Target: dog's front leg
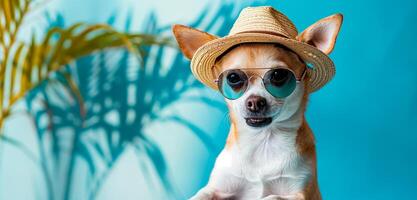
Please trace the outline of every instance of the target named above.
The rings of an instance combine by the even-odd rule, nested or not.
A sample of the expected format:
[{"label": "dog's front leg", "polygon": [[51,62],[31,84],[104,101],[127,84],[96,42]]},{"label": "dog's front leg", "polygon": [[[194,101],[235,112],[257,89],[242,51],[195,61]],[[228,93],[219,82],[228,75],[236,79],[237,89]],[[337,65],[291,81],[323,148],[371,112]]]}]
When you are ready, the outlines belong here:
[{"label": "dog's front leg", "polygon": [[240,190],[240,186],[243,179],[238,177],[230,173],[234,170],[229,168],[229,166],[223,163],[230,163],[231,161],[227,159],[231,158],[226,151],[222,151],[216,160],[216,162],[211,174],[209,182],[206,186],[199,190],[197,194],[190,198],[190,200],[224,200],[236,198],[236,192]]},{"label": "dog's front leg", "polygon": [[303,194],[299,193],[295,195],[270,195],[263,198],[260,200],[305,200],[305,198]]},{"label": "dog's front leg", "polygon": [[198,191],[194,196],[189,199],[190,200],[214,200],[215,198],[215,193],[214,189],[210,188],[206,186],[206,187],[203,188]]},{"label": "dog's front leg", "polygon": [[213,189],[208,186],[202,188],[198,193],[189,199],[190,200],[224,200],[233,199],[233,195],[217,191],[217,192]]}]

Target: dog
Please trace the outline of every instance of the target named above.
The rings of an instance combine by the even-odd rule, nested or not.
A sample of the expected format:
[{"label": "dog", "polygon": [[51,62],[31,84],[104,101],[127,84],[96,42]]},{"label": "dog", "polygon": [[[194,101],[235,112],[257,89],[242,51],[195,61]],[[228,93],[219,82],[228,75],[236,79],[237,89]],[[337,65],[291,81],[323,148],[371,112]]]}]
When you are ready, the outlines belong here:
[{"label": "dog", "polygon": [[[234,199],[252,199],[275,200],[281,199],[294,200],[310,199],[315,200],[321,199],[317,178],[316,155],[314,136],[306,120],[305,113],[310,89],[308,68],[307,63],[294,51],[282,44],[267,42],[245,42],[233,46],[219,56],[212,68],[212,73],[217,76],[218,89],[224,96],[230,115],[231,126],[225,146],[217,158],[207,185],[190,199],[195,200]],[[303,42],[316,48],[325,54],[332,52],[343,20],[342,14],[336,14],[320,20],[312,25],[296,36],[295,40]],[[196,52],[203,46],[217,39],[217,37],[202,31],[182,25],[173,25],[173,32],[181,50],[187,58],[192,59]],[[281,84],[281,80],[295,83],[293,87],[288,86],[290,94],[282,98],[277,98],[278,92],[271,92],[268,87]],[[234,86],[228,86],[240,81],[239,87],[244,87],[244,91],[236,92]],[[230,95],[227,89],[231,91]]]}]

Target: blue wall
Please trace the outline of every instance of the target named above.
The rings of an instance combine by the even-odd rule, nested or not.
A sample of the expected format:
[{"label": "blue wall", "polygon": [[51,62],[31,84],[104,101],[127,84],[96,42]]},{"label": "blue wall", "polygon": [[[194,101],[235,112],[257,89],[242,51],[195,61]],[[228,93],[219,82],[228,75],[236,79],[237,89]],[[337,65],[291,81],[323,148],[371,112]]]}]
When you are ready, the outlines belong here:
[{"label": "blue wall", "polygon": [[[223,146],[228,128],[226,108],[220,95],[197,82],[190,74],[187,61],[175,48],[148,48],[149,56],[142,67],[138,62],[124,51],[114,50],[83,58],[67,68],[74,76],[85,99],[87,108],[86,125],[81,119],[76,102],[64,88],[65,83],[43,85],[34,91],[17,107],[30,112],[34,117],[16,114],[6,123],[5,134],[19,143],[0,142],[0,199],[183,199],[190,196],[206,183],[216,156]],[[255,1],[251,3],[240,1],[170,1],[120,1],[102,0],[77,1],[62,0],[49,3],[28,25],[40,24],[42,30],[51,25],[66,26],[77,21],[106,22],[122,30],[170,35],[170,25],[174,23],[187,24],[221,36],[226,35],[241,7],[249,5],[271,5],[280,10],[292,19],[300,31],[321,18],[336,13],[344,14],[344,21],[334,52],[330,55],[336,65],[337,72],[335,78],[321,90],[311,95],[307,113],[307,118],[315,134],[317,143],[319,183],[324,199],[414,199],[417,186],[417,114],[417,51],[415,39],[417,32],[417,2],[409,0],[389,1],[323,1]],[[52,121],[56,128],[52,130],[45,128],[48,120],[42,102],[47,102],[54,116]],[[45,17],[44,12],[50,13],[50,18]],[[61,80],[57,74],[55,80]]]},{"label": "blue wall", "polygon": [[415,1],[310,1],[301,3],[292,1],[290,2],[277,2],[272,5],[284,10],[300,27],[305,27],[315,19],[337,12],[344,13],[344,23],[332,57],[336,64],[337,71],[335,79],[322,90],[311,96],[307,117],[317,138],[318,156],[319,181],[323,195],[327,199],[414,199],[413,193],[417,188],[417,144],[417,130],[413,127],[417,126],[417,56],[417,49],[413,47],[414,38],[417,34],[417,26],[413,25],[417,17],[417,5]]}]

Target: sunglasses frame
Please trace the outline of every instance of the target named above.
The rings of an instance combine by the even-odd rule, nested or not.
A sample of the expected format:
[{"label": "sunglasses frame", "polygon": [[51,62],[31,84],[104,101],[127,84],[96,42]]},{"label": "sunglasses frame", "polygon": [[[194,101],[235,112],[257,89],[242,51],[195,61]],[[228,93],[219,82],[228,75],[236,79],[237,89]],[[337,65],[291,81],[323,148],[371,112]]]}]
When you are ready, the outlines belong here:
[{"label": "sunglasses frame", "polygon": [[[283,67],[275,67],[271,68],[243,68],[229,69],[219,73],[219,77],[216,79],[213,81],[217,84],[219,92],[226,98],[230,100],[235,100],[239,98],[233,99],[231,99],[225,96],[222,91],[218,84],[219,84],[220,81],[219,78],[223,73],[228,71],[235,70],[239,70],[243,72],[247,78],[248,83],[249,81],[252,77],[256,77],[256,76],[262,79],[262,84],[265,89],[266,89],[264,78],[265,74],[267,74],[269,71],[279,69],[284,69],[289,71],[293,74],[296,79],[296,83],[300,83],[304,78],[307,72],[307,66],[304,70],[300,78],[298,78],[296,77],[296,73],[291,69]],[[253,75],[249,76],[248,75],[245,71],[250,70],[266,70],[264,69],[269,69],[261,76],[257,75]],[[246,86],[243,92],[243,95],[249,87],[249,86],[250,85]],[[267,89],[268,93],[271,93],[268,91]]]}]

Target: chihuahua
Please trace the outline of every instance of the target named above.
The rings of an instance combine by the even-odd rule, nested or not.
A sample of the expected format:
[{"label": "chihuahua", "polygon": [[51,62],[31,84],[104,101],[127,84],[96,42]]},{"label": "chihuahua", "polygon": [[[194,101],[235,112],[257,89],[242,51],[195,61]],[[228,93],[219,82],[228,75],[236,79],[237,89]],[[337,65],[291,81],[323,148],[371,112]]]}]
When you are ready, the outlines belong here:
[{"label": "chihuahua", "polygon": [[[225,97],[230,115],[231,126],[225,147],[218,156],[207,185],[190,199],[194,200],[235,199],[253,199],[274,200],[283,199],[294,200],[309,199],[316,200],[321,199],[317,178],[315,142],[314,137],[305,117],[305,113],[309,92],[307,65],[298,55],[283,45],[270,43],[245,43],[234,46],[229,49],[218,58],[213,69],[218,76],[217,82],[225,82],[226,87],[244,87],[238,96],[234,96],[226,88],[219,89]],[[328,55],[333,49],[342,21],[342,14],[336,14],[320,20],[309,27],[297,36],[297,40],[306,42]],[[182,25],[173,25],[173,31],[182,52],[187,58],[192,59],[194,53],[202,46],[217,37],[201,31]],[[281,98],[267,87],[273,83],[278,84],[288,81],[293,78],[294,86],[286,91],[285,98]]]}]

